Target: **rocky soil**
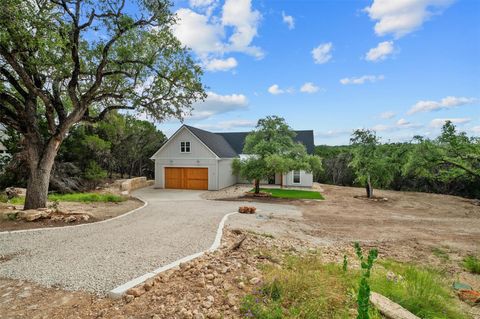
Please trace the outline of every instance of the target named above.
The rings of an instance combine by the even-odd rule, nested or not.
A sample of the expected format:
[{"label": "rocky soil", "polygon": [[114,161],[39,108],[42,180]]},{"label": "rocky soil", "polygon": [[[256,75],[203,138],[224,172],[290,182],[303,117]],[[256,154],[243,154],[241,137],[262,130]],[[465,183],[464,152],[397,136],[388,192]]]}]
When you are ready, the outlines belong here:
[{"label": "rocky soil", "polygon": [[262,283],[262,278],[259,265],[267,263],[279,263],[284,254],[308,252],[308,244],[297,240],[277,239],[238,230],[226,230],[220,249],[162,274],[131,290],[122,300],[103,299],[89,293],[64,291],[58,288],[45,288],[23,281],[0,279],[0,317],[11,318],[197,318],[240,318],[241,297]]}]

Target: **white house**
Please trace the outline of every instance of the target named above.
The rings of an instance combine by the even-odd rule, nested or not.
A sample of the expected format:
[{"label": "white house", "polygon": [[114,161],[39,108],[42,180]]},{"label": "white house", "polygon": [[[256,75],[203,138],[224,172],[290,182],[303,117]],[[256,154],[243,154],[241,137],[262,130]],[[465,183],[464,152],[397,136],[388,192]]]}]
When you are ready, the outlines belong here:
[{"label": "white house", "polygon": [[[245,139],[249,132],[223,133],[214,133],[196,128],[191,126],[183,125],[164,144],[151,158],[155,163],[155,187],[160,188],[187,189],[218,190],[235,184],[248,182],[233,174],[231,165],[234,158],[243,156],[242,152]],[[282,175],[277,174],[262,183],[267,184],[272,184],[288,186],[311,187],[313,183],[313,174],[303,171],[293,171]],[[313,130],[306,131],[295,131],[296,135],[295,140],[304,144],[309,154],[314,154]]]}]

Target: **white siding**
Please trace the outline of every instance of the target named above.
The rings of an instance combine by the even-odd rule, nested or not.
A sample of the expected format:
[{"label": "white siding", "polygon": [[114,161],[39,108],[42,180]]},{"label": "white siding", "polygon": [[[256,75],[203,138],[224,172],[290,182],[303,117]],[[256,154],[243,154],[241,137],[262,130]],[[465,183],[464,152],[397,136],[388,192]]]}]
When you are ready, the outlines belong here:
[{"label": "white siding", "polygon": [[237,183],[237,176],[233,174],[232,169],[232,165],[233,159],[222,159],[218,161],[218,189],[220,189],[233,185]]},{"label": "white siding", "polygon": [[[213,153],[202,143],[186,128],[183,128],[175,134],[153,157],[155,161],[155,187],[160,188],[164,188],[164,173],[165,167],[199,167],[208,168],[208,190],[218,190],[218,182],[217,156]],[[180,150],[180,142],[184,142],[187,141],[191,143],[191,149],[190,153],[182,153]]]},{"label": "white siding", "polygon": [[[195,136],[187,129],[184,126],[180,131],[175,134],[153,157],[155,159],[160,158],[164,159],[165,158],[200,159],[206,159],[217,158],[217,156],[212,152]],[[191,143],[191,149],[190,153],[181,153],[180,148],[180,142],[184,142],[187,141]]]},{"label": "white siding", "polygon": [[284,175],[284,186],[288,186],[289,187],[293,186],[302,187],[312,187],[313,185],[313,174],[304,171],[300,171],[300,183],[293,183],[293,171]]}]

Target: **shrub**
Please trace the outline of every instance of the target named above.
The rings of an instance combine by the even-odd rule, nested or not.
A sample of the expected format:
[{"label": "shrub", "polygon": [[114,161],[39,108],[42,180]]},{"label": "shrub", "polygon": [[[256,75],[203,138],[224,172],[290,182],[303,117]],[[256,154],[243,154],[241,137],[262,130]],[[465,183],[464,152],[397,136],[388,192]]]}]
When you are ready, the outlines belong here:
[{"label": "shrub", "polygon": [[480,274],[480,259],[475,256],[471,255],[464,258],[463,263],[464,267],[470,272],[474,274]]},{"label": "shrub", "polygon": [[106,178],[108,174],[107,171],[103,170],[94,160],[90,161],[84,173],[84,178],[91,183],[92,188],[94,188],[98,185],[101,180]]}]

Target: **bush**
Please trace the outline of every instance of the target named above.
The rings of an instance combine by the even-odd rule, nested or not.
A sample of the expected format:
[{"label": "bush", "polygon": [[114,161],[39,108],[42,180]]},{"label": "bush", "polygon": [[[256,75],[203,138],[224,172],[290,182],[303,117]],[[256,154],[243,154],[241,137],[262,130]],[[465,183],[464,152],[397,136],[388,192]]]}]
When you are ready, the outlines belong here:
[{"label": "bush", "polygon": [[474,274],[480,274],[480,258],[479,260],[476,256],[472,256],[472,255],[466,257],[463,262],[464,267],[470,272]]},{"label": "bush", "polygon": [[99,182],[107,177],[108,173],[100,167],[100,165],[94,161],[90,161],[84,173],[84,178],[91,183],[93,189],[97,186],[98,186]]}]

